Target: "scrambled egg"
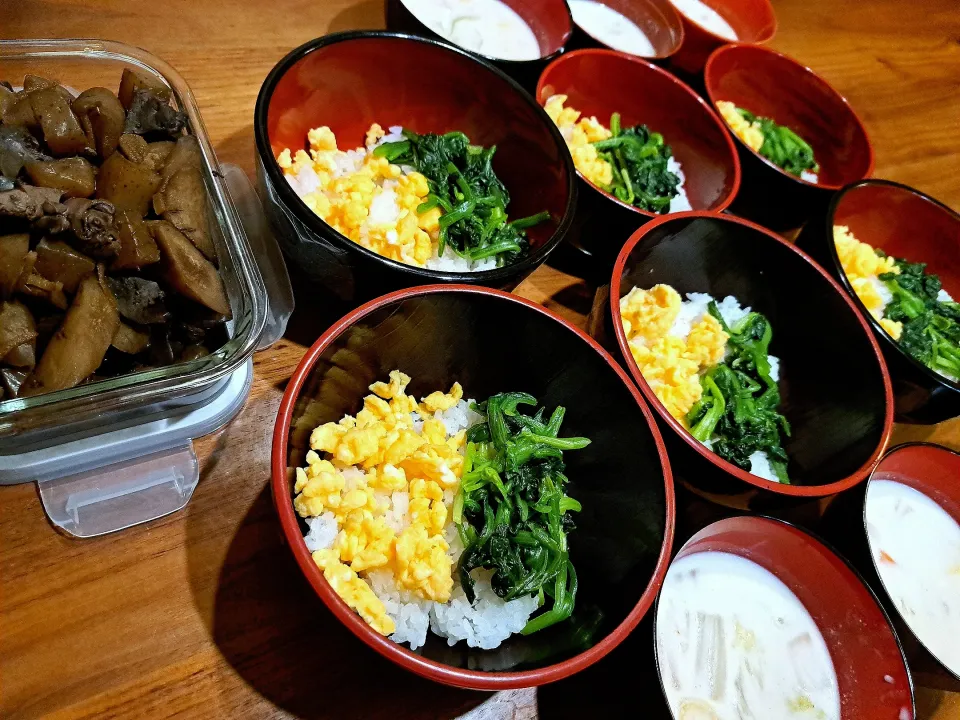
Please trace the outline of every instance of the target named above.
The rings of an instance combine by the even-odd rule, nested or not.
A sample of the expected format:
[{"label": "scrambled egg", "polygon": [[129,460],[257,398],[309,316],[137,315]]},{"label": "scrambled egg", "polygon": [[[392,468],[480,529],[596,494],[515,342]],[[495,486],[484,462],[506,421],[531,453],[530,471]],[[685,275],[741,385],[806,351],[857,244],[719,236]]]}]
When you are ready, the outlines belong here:
[{"label": "scrambled egg", "polygon": [[[296,468],[294,508],[302,518],[332,513],[340,529],[331,548],[315,551],[313,558],[336,593],[377,631],[387,636],[396,629],[382,602],[361,573],[383,569],[391,571],[398,587],[426,600],[448,602],[453,588],[452,561],[444,534],[451,513],[444,492],[451,500],[462,476],[465,430],[448,436],[445,425],[431,413],[453,407],[463,397],[460,385],[455,383],[448,393],[433,392],[419,403],[404,392],[411,378],[398,371],[391,371],[388,383],[375,382],[357,415],[321,425],[312,432],[306,468]],[[396,493],[407,493],[409,523],[398,532],[386,519]],[[414,426],[413,411],[425,418],[419,431]]]},{"label": "scrambled egg", "polygon": [[858,241],[846,226],[834,226],[834,240],[838,257],[842,267],[858,297],[870,313],[895,340],[899,340],[903,329],[903,323],[883,317],[887,301],[881,294],[882,283],[879,279],[879,274],[888,273],[899,274],[900,270],[895,264],[893,258],[881,256],[868,244]]},{"label": "scrambled egg", "polygon": [[764,142],[764,137],[758,122],[750,123],[738,112],[734,103],[729,101],[717,101],[717,107],[721,115],[733,132],[752,150],[759,152]]},{"label": "scrambled egg", "polygon": [[385,257],[421,267],[435,254],[438,247],[440,207],[419,214],[416,207],[426,201],[429,190],[426,178],[418,172],[404,173],[401,168],[373,155],[374,146],[385,133],[378,124],[373,124],[366,134],[366,147],[348,153],[338,149],[335,134],[325,126],[308,131],[309,154],[301,149],[294,154],[287,148],[276,158],[285,175],[294,179],[300,195],[309,208],[333,228],[353,241]]},{"label": "scrambled egg", "polygon": [[563,106],[567,99],[567,95],[554,95],[547,100],[544,109],[560,130],[568,146],[576,168],[583,176],[596,185],[603,187],[609,187],[613,180],[611,164],[599,156],[597,149],[591,144],[609,138],[613,135],[610,130],[598,121],[596,117],[580,118],[581,113],[573,108]]},{"label": "scrambled egg", "polygon": [[683,423],[688,412],[701,397],[700,373],[720,363],[725,355],[728,336],[714,316],[706,314],[694,325],[686,339],[668,333],[681,311],[682,297],[669,285],[656,285],[648,291],[635,287],[619,301],[623,327],[632,356],[647,383],[672,416]]}]

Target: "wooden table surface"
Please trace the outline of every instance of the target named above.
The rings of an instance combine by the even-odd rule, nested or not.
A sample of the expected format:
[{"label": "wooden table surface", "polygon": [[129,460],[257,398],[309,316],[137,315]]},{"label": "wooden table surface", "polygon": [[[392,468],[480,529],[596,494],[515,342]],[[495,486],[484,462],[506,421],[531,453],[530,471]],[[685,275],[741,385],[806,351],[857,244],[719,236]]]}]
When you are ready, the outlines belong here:
[{"label": "wooden table surface", "polygon": [[[640,715],[661,701],[630,682],[632,655],[622,653],[602,662],[587,680],[498,695],[457,691],[429,683],[394,668],[348,634],[313,595],[282,543],[267,491],[270,436],[282,390],[306,347],[288,337],[255,357],[255,380],[251,398],[238,418],[222,432],[195,443],[202,462],[201,481],[189,506],[178,514],[111,536],[84,542],[56,533],[46,520],[33,484],[0,488],[0,717],[219,717],[402,718],[543,718]],[[780,27],[772,45],[814,67],[850,100],[865,122],[876,149],[876,175],[916,186],[960,208],[960,5],[951,0],[845,0],[774,0]],[[274,63],[294,46],[330,31],[384,26],[380,0],[272,0],[268,3],[221,0],[5,0],[0,7],[0,38],[105,37],[144,47],[176,66],[193,89],[220,159],[253,171],[252,111],[260,84]],[[593,291],[577,279],[544,266],[517,290],[582,325]],[[934,427],[898,428],[895,440],[928,439],[960,449],[960,419]],[[920,690],[918,700],[921,719],[960,719],[958,698]]]}]

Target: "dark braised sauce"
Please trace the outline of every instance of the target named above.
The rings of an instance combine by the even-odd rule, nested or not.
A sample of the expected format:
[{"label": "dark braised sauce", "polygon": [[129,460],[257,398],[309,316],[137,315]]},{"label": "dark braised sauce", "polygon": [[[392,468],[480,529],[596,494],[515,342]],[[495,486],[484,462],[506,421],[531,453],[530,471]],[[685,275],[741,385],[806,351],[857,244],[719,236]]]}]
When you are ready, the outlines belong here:
[{"label": "dark braised sauce", "polygon": [[27,75],[20,90],[0,81],[0,400],[35,395],[123,374],[202,358],[227,342],[226,321],[232,317],[211,234],[201,151],[196,138],[186,132],[187,117],[171,105],[171,89],[146,74],[124,69],[117,92],[99,86],[76,96],[53,80]]}]

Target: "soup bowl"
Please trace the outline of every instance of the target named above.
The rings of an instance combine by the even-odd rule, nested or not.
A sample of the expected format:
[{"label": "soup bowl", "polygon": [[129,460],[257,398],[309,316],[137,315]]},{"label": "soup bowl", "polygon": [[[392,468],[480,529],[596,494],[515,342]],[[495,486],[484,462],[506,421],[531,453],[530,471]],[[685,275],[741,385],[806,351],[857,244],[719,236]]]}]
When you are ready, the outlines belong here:
[{"label": "soup bowl", "polygon": [[960,415],[960,385],[913,358],[883,328],[858,297],[840,262],[834,240],[834,226],[846,226],[857,239],[895,257],[927,264],[928,271],[939,276],[944,289],[955,299],[960,298],[960,214],[921,191],[887,180],[865,180],[851,185],[840,191],[830,204],[824,217],[807,223],[798,240],[798,245],[807,251],[837,278],[870,323],[884,353],[894,384],[897,419],[906,422],[935,423]]},{"label": "soup bowl", "polygon": [[[503,0],[507,7],[515,13],[531,30],[539,46],[539,57],[528,60],[513,60],[495,56],[483,51],[482,45],[478,50],[467,50],[502,70],[526,88],[532,90],[543,68],[566,49],[574,29],[570,12],[565,0]],[[437,25],[425,21],[412,10],[410,0],[385,0],[384,4],[387,29],[408,33],[455,44],[459,44],[436,31]]]},{"label": "soup bowl", "polygon": [[811,146],[820,168],[814,183],[789,173],[746,145],[739,137],[734,137],[743,169],[743,182],[732,212],[776,230],[795,229],[824,209],[834,193],[845,185],[870,176],[874,166],[873,149],[863,124],[847,100],[811,69],[784,55],[762,46],[737,44],[720,47],[709,57],[704,72],[704,82],[709,98],[715,109],[718,102],[727,101],[760,117],[766,117],[791,129]]},{"label": "soup bowl", "polygon": [[[777,22],[774,10],[770,0],[708,0],[705,4],[722,18],[736,34],[738,42],[756,44],[766,43],[774,37],[777,27]],[[671,66],[683,73],[697,75],[703,71],[704,65],[712,51],[721,46],[735,42],[694,19],[678,9],[684,28],[684,40],[679,50],[671,59]]]},{"label": "soup bowl", "polygon": [[[272,457],[272,493],[285,538],[302,572],[323,602],[358,638],[397,665],[439,682],[467,688],[494,690],[534,686],[566,677],[594,663],[621,642],[652,605],[669,559],[674,529],[674,498],[672,476],[663,443],[650,409],[628,376],[592,338],[538,305],[501,291],[465,286],[423,286],[379,297],[337,321],[307,352],[286,388],[274,431]],[[528,636],[515,635],[492,651],[456,645],[429,634],[425,644],[415,652],[376,632],[335,593],[309,553],[303,538],[307,527],[293,508],[295,469],[304,465],[312,429],[361,410],[369,383],[397,369],[411,376],[410,394],[419,397],[459,381],[466,397],[481,399],[498,392],[521,391],[532,394],[544,407],[566,407],[561,436],[586,435],[592,440],[586,448],[564,454],[569,493],[583,505],[568,536],[571,559],[578,570],[579,586],[572,618]]]},{"label": "soup bowl", "polygon": [[[899,718],[911,720],[915,717],[912,679],[896,634],[876,597],[847,562],[814,537],[792,525],[766,517],[742,516],[721,520],[706,527],[684,544],[671,565],[655,611],[655,648],[661,682],[668,697],[666,677],[677,670],[671,666],[674,648],[661,628],[667,626],[667,601],[683,593],[683,582],[676,583],[681,563],[689,565],[691,560],[703,562],[703,553],[722,553],[721,558],[745,559],[772,575],[792,593],[809,615],[823,639],[835,672],[842,718]],[[714,566],[713,572],[720,579],[731,569],[730,565]],[[718,607],[724,599],[712,595],[707,605]],[[750,580],[762,587],[760,576],[751,573]],[[760,619],[749,616],[742,619],[746,625]],[[759,645],[764,640],[758,634],[753,640]],[[805,669],[810,676],[814,671],[807,665]]]},{"label": "soup bowl", "polygon": [[588,48],[601,48],[610,50],[627,52],[654,62],[665,61],[678,51],[683,41],[683,25],[679,14],[669,0],[589,0],[595,4],[604,6],[617,13],[637,27],[646,37],[653,49],[651,54],[630,53],[625,47],[618,47],[611,43],[611,38],[606,34],[597,32],[595,25],[580,25],[572,9],[574,32],[568,45],[568,50]]},{"label": "soup bowl", "polygon": [[[611,278],[607,322],[621,358],[658,416],[678,479],[719,499],[736,497],[753,509],[787,506],[841,492],[865,480],[885,449],[892,431],[893,407],[890,378],[876,339],[852,302],[833,278],[801,251],[766,229],[741,219],[707,213],[684,213],[657,219],[637,231],[622,249]],[[707,293],[719,301],[729,295],[767,317],[772,327],[770,354],[780,358],[780,410],[792,427],[783,445],[789,459],[790,484],[767,481],[721,458],[692,436],[687,427],[668,412],[633,361],[622,322],[620,301],[634,286],[646,289],[665,283],[680,293]]]},{"label": "soup bowl", "polygon": [[[392,33],[363,31],[334,34],[308,42],[285,56],[268,75],[257,98],[254,123],[259,177],[267,215],[290,262],[323,288],[330,297],[354,304],[390,290],[427,283],[450,282],[513,288],[538,267],[564,238],[573,219],[577,190],[574,168],[561,136],[544,111],[512,80],[497,69],[463,51],[440,42]],[[276,158],[285,149],[304,149],[309,129],[328,125],[343,148],[362,147],[366,131],[374,121],[384,128],[399,125],[419,133],[464,132],[474,144],[498,147],[491,165],[512,196],[507,211],[512,219],[547,211],[550,219],[528,229],[529,252],[511,264],[477,272],[430,270],[384,257],[341,234],[312,211],[290,186]],[[430,82],[422,81],[424,67],[430,67]]]},{"label": "soup bowl", "polygon": [[[539,81],[536,98],[543,105],[554,95],[567,95],[566,105],[580,111],[584,117],[595,117],[608,127],[612,113],[620,113],[622,128],[643,124],[662,135],[683,170],[689,203],[694,209],[720,212],[731,204],[740,184],[740,166],[734,145],[721,120],[699,96],[669,73],[636,57],[603,49],[585,49],[566,54],[547,67]],[[626,203],[588,180],[578,171],[580,195],[570,239],[588,249],[609,270],[624,242],[638,227],[660,216]]]}]

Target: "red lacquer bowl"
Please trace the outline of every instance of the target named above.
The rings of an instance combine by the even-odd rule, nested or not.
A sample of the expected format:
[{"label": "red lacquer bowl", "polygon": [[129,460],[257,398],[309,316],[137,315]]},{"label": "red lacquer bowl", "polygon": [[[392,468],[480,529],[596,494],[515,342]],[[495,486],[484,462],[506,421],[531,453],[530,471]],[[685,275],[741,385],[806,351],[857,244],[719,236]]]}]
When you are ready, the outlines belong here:
[{"label": "red lacquer bowl", "polygon": [[[672,476],[662,439],[649,408],[627,374],[590,337],[540,306],[501,291],[465,286],[423,286],[377,298],[337,321],[307,352],[286,388],[275,428],[272,453],[272,492],[284,535],[304,575],[330,610],[362,641],[399,666],[436,681],[460,687],[489,690],[528,687],[562,679],[598,661],[625,638],[652,605],[669,561],[674,530],[675,509]],[[467,398],[483,399],[496,392],[519,390],[532,394],[542,405],[566,407],[562,435],[586,435],[593,441],[586,449],[565,454],[571,494],[584,506],[569,537],[571,556],[578,572],[579,586],[573,618],[529,637],[515,636],[490,652],[447,643],[433,635],[416,653],[376,633],[338,597],[323,577],[302,540],[306,527],[294,513],[292,489],[294,467],[302,466],[312,428],[360,410],[370,383],[399,368],[413,378],[409,392],[419,397],[459,381]]]},{"label": "red lacquer bowl", "polygon": [[[547,64],[563,52],[571,38],[574,28],[571,15],[565,0],[503,0],[530,28],[539,43],[541,56],[536,60],[522,61],[505,60],[480,53],[475,54],[498,67],[527,88],[532,89],[540,73]],[[406,7],[403,0],[384,0],[387,29],[410,33],[450,43],[420,20]]]},{"label": "red lacquer bowl", "polygon": [[873,328],[887,361],[894,384],[897,418],[905,422],[937,423],[960,415],[960,385],[933,371],[907,354],[870,314],[857,297],[839,262],[833,236],[833,226],[838,225],[848,226],[857,239],[898,258],[926,263],[928,271],[939,276],[944,288],[955,300],[960,299],[960,214],[926,194],[901,184],[883,180],[865,180],[845,188],[835,197],[822,221],[808,223],[797,242],[839,280]]},{"label": "red lacquer bowl", "polygon": [[[837,282],[804,253],[767,229],[731,216],[699,212],[663,217],[648,224],[631,236],[617,260],[610,283],[609,322],[621,357],[660,419],[677,477],[704,491],[718,495],[739,496],[753,490],[753,507],[763,507],[772,500],[790,498],[796,501],[833,495],[864,481],[886,448],[892,431],[893,405],[891,382],[879,345],[855,306]],[[788,471],[793,484],[780,484],[759,478],[722,459],[697,440],[665,409],[633,361],[622,325],[619,300],[635,286],[647,289],[658,283],[670,285],[682,295],[703,291],[720,300],[729,295],[767,317],[774,333],[770,353],[780,358],[781,411],[793,426],[784,446],[790,460]]]},{"label": "red lacquer bowl", "polygon": [[[383,32],[362,31],[327,35],[291,51],[268,75],[257,98],[254,125],[261,189],[266,197],[265,210],[289,261],[336,298],[356,303],[401,287],[440,282],[479,284],[512,289],[541,264],[565,236],[574,216],[577,188],[573,165],[562,138],[553,123],[527,92],[496,68],[455,47],[431,40]],[[367,129],[376,121],[385,129],[398,124],[420,133],[464,132],[474,144],[497,147],[492,166],[512,197],[507,212],[514,219],[549,210],[551,219],[528,230],[530,252],[510,265],[477,273],[428,270],[385,258],[342,235],[312,212],[287,182],[275,158],[284,148],[304,149],[308,130],[325,124],[335,132],[340,149],[362,147]]]},{"label": "red lacquer bowl", "polygon": [[[655,53],[645,59],[659,61],[668,59],[675,54],[682,45],[684,38],[683,24],[680,15],[669,0],[595,0],[619,13],[632,22],[644,33],[654,48]],[[596,48],[615,50],[600,38],[579,25],[574,18],[574,33],[567,49]]]},{"label": "red lacquer bowl", "polygon": [[691,538],[677,554],[677,559],[696,553],[712,551],[733,554],[750,560],[773,574],[789,588],[813,618],[827,646],[837,675],[842,718],[912,720],[915,716],[912,679],[897,637],[876,597],[846,562],[814,537],[789,524],[768,518],[743,516],[725,519],[709,525]]},{"label": "red lacquer bowl", "polygon": [[[777,29],[777,20],[770,0],[710,0],[707,4],[722,16],[737,34],[738,42],[756,44],[766,43],[774,37]],[[684,72],[696,74],[702,71],[709,55],[718,47],[731,43],[729,39],[717,34],[678,11],[684,25],[684,41],[681,47],[671,60],[671,65]]]},{"label": "red lacquer bowl", "polygon": [[[691,206],[698,210],[722,211],[731,203],[740,186],[740,166],[734,144],[722,121],[703,99],[669,73],[641,59],[622,53],[599,49],[587,49],[566,54],[549,65],[540,78],[536,97],[542,106],[554,94],[568,95],[566,105],[582,112],[585,117],[594,116],[608,127],[612,113],[620,112],[622,127],[644,123],[653,131],[661,133],[681,166],[686,177],[685,186]],[[580,198],[571,236],[607,262],[608,270],[626,238],[639,227],[659,215],[628,205],[587,180],[578,172],[581,181]]]},{"label": "red lacquer bowl", "polygon": [[783,170],[736,138],[736,144],[743,166],[743,186],[731,211],[778,230],[799,226],[817,211],[823,209],[833,193],[845,185],[868,177],[874,169],[874,153],[863,124],[846,99],[811,69],[788,57],[765,47],[737,44],[720,47],[709,58],[704,73],[706,90],[714,107],[721,101],[728,101],[759,116],[769,117],[779,124],[789,127],[810,144],[820,168],[817,183],[808,182]]}]

